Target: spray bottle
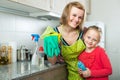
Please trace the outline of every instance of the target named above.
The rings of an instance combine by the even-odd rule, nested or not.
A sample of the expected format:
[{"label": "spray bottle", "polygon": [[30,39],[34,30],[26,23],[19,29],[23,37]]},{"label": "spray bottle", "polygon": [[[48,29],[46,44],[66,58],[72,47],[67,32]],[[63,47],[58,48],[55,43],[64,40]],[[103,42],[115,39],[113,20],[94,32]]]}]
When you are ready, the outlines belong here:
[{"label": "spray bottle", "polygon": [[37,34],[33,34],[31,35],[32,37],[32,41],[33,39],[36,45],[35,50],[32,57],[31,64],[32,65],[39,65],[39,54],[37,53],[38,49],[38,43],[40,36]]}]

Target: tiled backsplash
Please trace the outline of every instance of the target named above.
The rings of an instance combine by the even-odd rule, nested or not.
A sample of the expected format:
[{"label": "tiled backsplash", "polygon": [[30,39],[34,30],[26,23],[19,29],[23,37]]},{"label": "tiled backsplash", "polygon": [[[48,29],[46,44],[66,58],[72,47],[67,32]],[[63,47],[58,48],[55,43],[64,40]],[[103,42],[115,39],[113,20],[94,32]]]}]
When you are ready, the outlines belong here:
[{"label": "tiled backsplash", "polygon": [[[44,21],[37,19],[26,17],[24,17],[16,15],[11,14],[3,13],[0,12],[0,43],[16,42],[17,44],[17,48],[18,48],[22,45],[26,45],[26,47],[31,48],[35,47],[34,46],[34,42],[31,39],[31,34],[34,33],[41,34],[45,29],[48,25],[52,26],[56,27],[55,26],[59,24],[59,21]],[[39,42],[40,46],[42,43],[42,42],[40,39]]]}]

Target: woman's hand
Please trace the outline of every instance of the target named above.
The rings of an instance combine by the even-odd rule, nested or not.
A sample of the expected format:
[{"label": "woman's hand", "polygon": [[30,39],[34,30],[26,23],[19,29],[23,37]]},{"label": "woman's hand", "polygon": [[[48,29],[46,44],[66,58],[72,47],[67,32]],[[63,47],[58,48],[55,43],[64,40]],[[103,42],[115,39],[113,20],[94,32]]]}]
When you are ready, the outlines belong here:
[{"label": "woman's hand", "polygon": [[58,56],[60,54],[60,50],[58,40],[58,36],[56,35],[52,35],[52,34],[44,38],[44,44],[43,48],[44,46],[44,51],[47,56],[53,58],[51,57]]},{"label": "woman's hand", "polygon": [[47,57],[47,58],[49,62],[53,65],[56,63],[57,59],[57,57],[55,56],[51,57],[53,58]]},{"label": "woman's hand", "polygon": [[44,44],[43,48],[44,46],[44,51],[47,56],[51,58],[55,56],[58,56],[60,54],[60,50],[59,45],[61,35],[58,33],[54,31],[52,27],[48,26],[47,28],[41,36],[40,38],[44,40]]}]

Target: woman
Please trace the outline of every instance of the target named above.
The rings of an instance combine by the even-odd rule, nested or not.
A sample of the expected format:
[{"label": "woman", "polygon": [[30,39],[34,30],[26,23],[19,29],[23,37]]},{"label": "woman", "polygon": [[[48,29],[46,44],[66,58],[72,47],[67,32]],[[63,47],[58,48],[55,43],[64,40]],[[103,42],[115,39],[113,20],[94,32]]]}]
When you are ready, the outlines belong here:
[{"label": "woman", "polygon": [[[57,60],[60,61],[65,61],[66,65],[67,63],[68,75],[68,80],[83,80],[83,78],[79,76],[77,64],[78,60],[77,58],[80,53],[85,49],[85,46],[82,40],[82,34],[83,34],[82,30],[83,26],[82,27],[85,17],[85,10],[83,6],[83,5],[78,2],[69,2],[71,3],[67,4],[63,11],[60,21],[61,25],[57,27],[55,27],[53,32],[50,33],[50,37],[44,38],[44,42],[45,46],[44,44],[45,53],[48,57],[48,60],[53,64],[55,64]],[[60,50],[59,52],[58,45],[57,45],[56,44],[56,43],[58,44],[57,41],[55,41],[56,40],[54,35],[52,35],[51,37],[51,34],[55,32],[54,31],[61,35],[60,41],[58,41],[59,42]],[[51,46],[47,47],[48,46],[47,43],[55,44],[52,48]],[[50,28],[46,31],[51,31]],[[51,49],[51,53],[49,53],[50,51]],[[44,35],[43,33],[42,37]],[[57,46],[57,47],[56,48],[55,45]],[[54,36],[54,40],[53,37],[53,36]],[[53,43],[50,42],[55,42]],[[60,51],[60,55],[59,53]],[[56,54],[57,53],[59,54]]]}]

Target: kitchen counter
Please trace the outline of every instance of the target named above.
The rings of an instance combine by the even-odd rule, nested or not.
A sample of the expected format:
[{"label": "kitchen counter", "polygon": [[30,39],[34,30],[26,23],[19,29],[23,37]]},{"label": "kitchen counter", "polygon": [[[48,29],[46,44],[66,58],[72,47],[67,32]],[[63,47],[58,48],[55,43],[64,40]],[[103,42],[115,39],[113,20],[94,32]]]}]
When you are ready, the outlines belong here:
[{"label": "kitchen counter", "polygon": [[30,65],[32,64],[28,61],[23,61],[25,62],[18,62],[6,65],[0,65],[0,80],[66,80],[67,78],[67,74],[66,65],[64,64],[58,64],[52,65],[47,61],[45,61],[45,65],[40,67],[41,66]]}]

